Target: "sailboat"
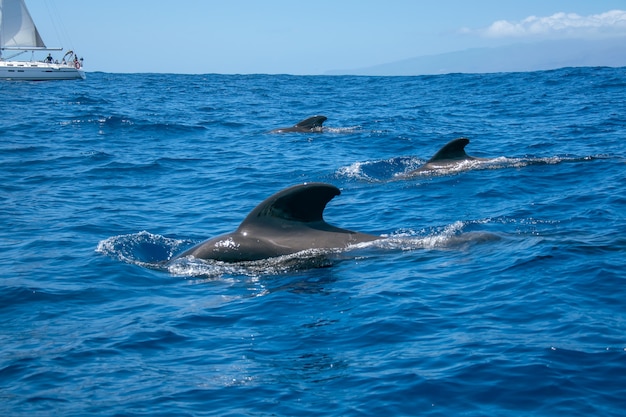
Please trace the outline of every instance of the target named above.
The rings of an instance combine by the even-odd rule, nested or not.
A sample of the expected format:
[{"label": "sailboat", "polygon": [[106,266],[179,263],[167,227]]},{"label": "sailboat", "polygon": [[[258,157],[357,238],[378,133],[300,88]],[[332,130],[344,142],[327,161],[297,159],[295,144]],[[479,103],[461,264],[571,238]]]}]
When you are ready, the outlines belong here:
[{"label": "sailboat", "polygon": [[[26,6],[24,0],[0,0],[0,80],[28,80],[32,81],[84,79],[83,60],[78,58],[73,51],[69,51],[65,54],[60,62],[53,59],[49,52],[47,59],[36,61],[34,52],[47,51],[61,51],[63,48],[48,48],[43,41]],[[27,61],[12,60],[17,56],[27,52],[31,52],[31,59]],[[4,55],[11,51],[15,53],[6,59]]]}]

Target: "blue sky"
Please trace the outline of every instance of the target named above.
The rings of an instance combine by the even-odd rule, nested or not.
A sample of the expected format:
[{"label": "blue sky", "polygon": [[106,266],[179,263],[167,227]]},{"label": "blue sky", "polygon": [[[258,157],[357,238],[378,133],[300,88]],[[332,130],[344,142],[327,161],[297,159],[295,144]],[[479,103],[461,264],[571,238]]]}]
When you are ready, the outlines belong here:
[{"label": "blue sky", "polygon": [[[478,0],[474,1],[452,0],[423,1],[419,0],[183,0],[163,2],[152,0],[25,0],[47,45],[74,48],[84,58],[86,71],[123,72],[209,73],[244,74],[255,73],[322,74],[329,70],[360,68],[409,58],[472,48],[559,37],[587,37],[626,35],[626,0]],[[624,13],[606,14],[621,9]]]}]

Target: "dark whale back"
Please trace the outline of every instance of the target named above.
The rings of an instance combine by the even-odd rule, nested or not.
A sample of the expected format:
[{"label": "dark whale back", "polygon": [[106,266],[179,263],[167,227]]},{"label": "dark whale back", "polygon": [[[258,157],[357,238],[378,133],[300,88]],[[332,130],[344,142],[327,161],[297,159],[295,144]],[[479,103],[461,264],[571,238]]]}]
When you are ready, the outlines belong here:
[{"label": "dark whale back", "polygon": [[332,226],[324,221],[323,214],[326,204],[341,192],[333,185],[322,183],[306,183],[287,188],[274,194],[255,207],[240,224],[236,231],[210,239],[197,245],[173,259],[188,256],[204,259],[213,259],[226,262],[251,261],[295,253],[309,249],[325,249],[344,248],[349,245],[378,239],[377,236],[356,232]]},{"label": "dark whale back", "polygon": [[473,158],[466,154],[464,147],[469,143],[469,139],[465,138],[459,138],[453,140],[449,142],[437,151],[426,163],[426,164],[438,161],[449,160],[454,161],[461,160],[469,159]]},{"label": "dark whale back", "polygon": [[328,184],[320,183],[306,183],[304,184],[287,188],[273,195],[262,202],[254,209],[248,215],[241,224],[240,227],[256,223],[263,218],[273,218],[291,221],[304,222],[316,222],[323,221],[323,212],[328,202],[341,193],[337,187]]},{"label": "dark whale back", "polygon": [[484,158],[480,158],[468,155],[465,151],[465,147],[470,141],[466,138],[459,138],[452,140],[439,149],[424,165],[410,172],[406,175],[410,176],[412,174],[436,169],[447,168],[453,165],[457,164],[461,161],[476,160],[484,160]]},{"label": "dark whale back", "polygon": [[327,117],[320,115],[316,115],[303,120],[297,123],[291,127],[285,127],[272,130],[271,133],[303,132],[316,132],[318,133],[323,131],[323,124],[327,119]]}]

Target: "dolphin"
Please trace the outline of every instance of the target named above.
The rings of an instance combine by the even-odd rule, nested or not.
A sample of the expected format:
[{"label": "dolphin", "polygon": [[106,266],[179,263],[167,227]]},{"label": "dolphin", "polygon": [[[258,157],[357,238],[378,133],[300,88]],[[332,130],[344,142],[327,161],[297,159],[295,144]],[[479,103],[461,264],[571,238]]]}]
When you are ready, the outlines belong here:
[{"label": "dolphin", "polygon": [[459,162],[473,160],[488,160],[485,158],[475,157],[467,154],[464,149],[466,145],[470,142],[468,138],[457,138],[449,142],[441,148],[422,166],[405,175],[410,175],[425,171],[449,168]]},{"label": "dolphin", "polygon": [[269,133],[277,133],[300,132],[310,133],[312,132],[319,133],[323,131],[323,124],[327,119],[327,117],[320,115],[316,115],[303,120],[291,127],[287,127],[275,129]]},{"label": "dolphin", "polygon": [[344,248],[352,244],[377,240],[379,236],[356,232],[332,226],[324,221],[323,212],[328,202],[341,193],[339,189],[331,184],[321,183],[305,183],[284,189],[269,197],[253,209],[234,232],[209,239],[187,250],[173,259],[190,256],[206,260],[210,259],[227,262],[253,261],[290,254],[313,248],[318,249]]}]

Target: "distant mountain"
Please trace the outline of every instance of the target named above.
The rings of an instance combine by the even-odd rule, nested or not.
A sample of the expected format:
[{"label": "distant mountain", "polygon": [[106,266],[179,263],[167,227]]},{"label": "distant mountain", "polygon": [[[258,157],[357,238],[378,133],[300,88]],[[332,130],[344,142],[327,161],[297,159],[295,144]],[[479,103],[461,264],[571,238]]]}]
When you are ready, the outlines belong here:
[{"label": "distant mountain", "polygon": [[523,43],[492,48],[478,48],[435,55],[424,56],[358,69],[328,71],[328,75],[423,75],[430,74],[463,73],[518,72],[555,69],[565,67],[600,66],[621,67],[626,65],[626,37],[597,40],[557,40],[532,43]]}]

